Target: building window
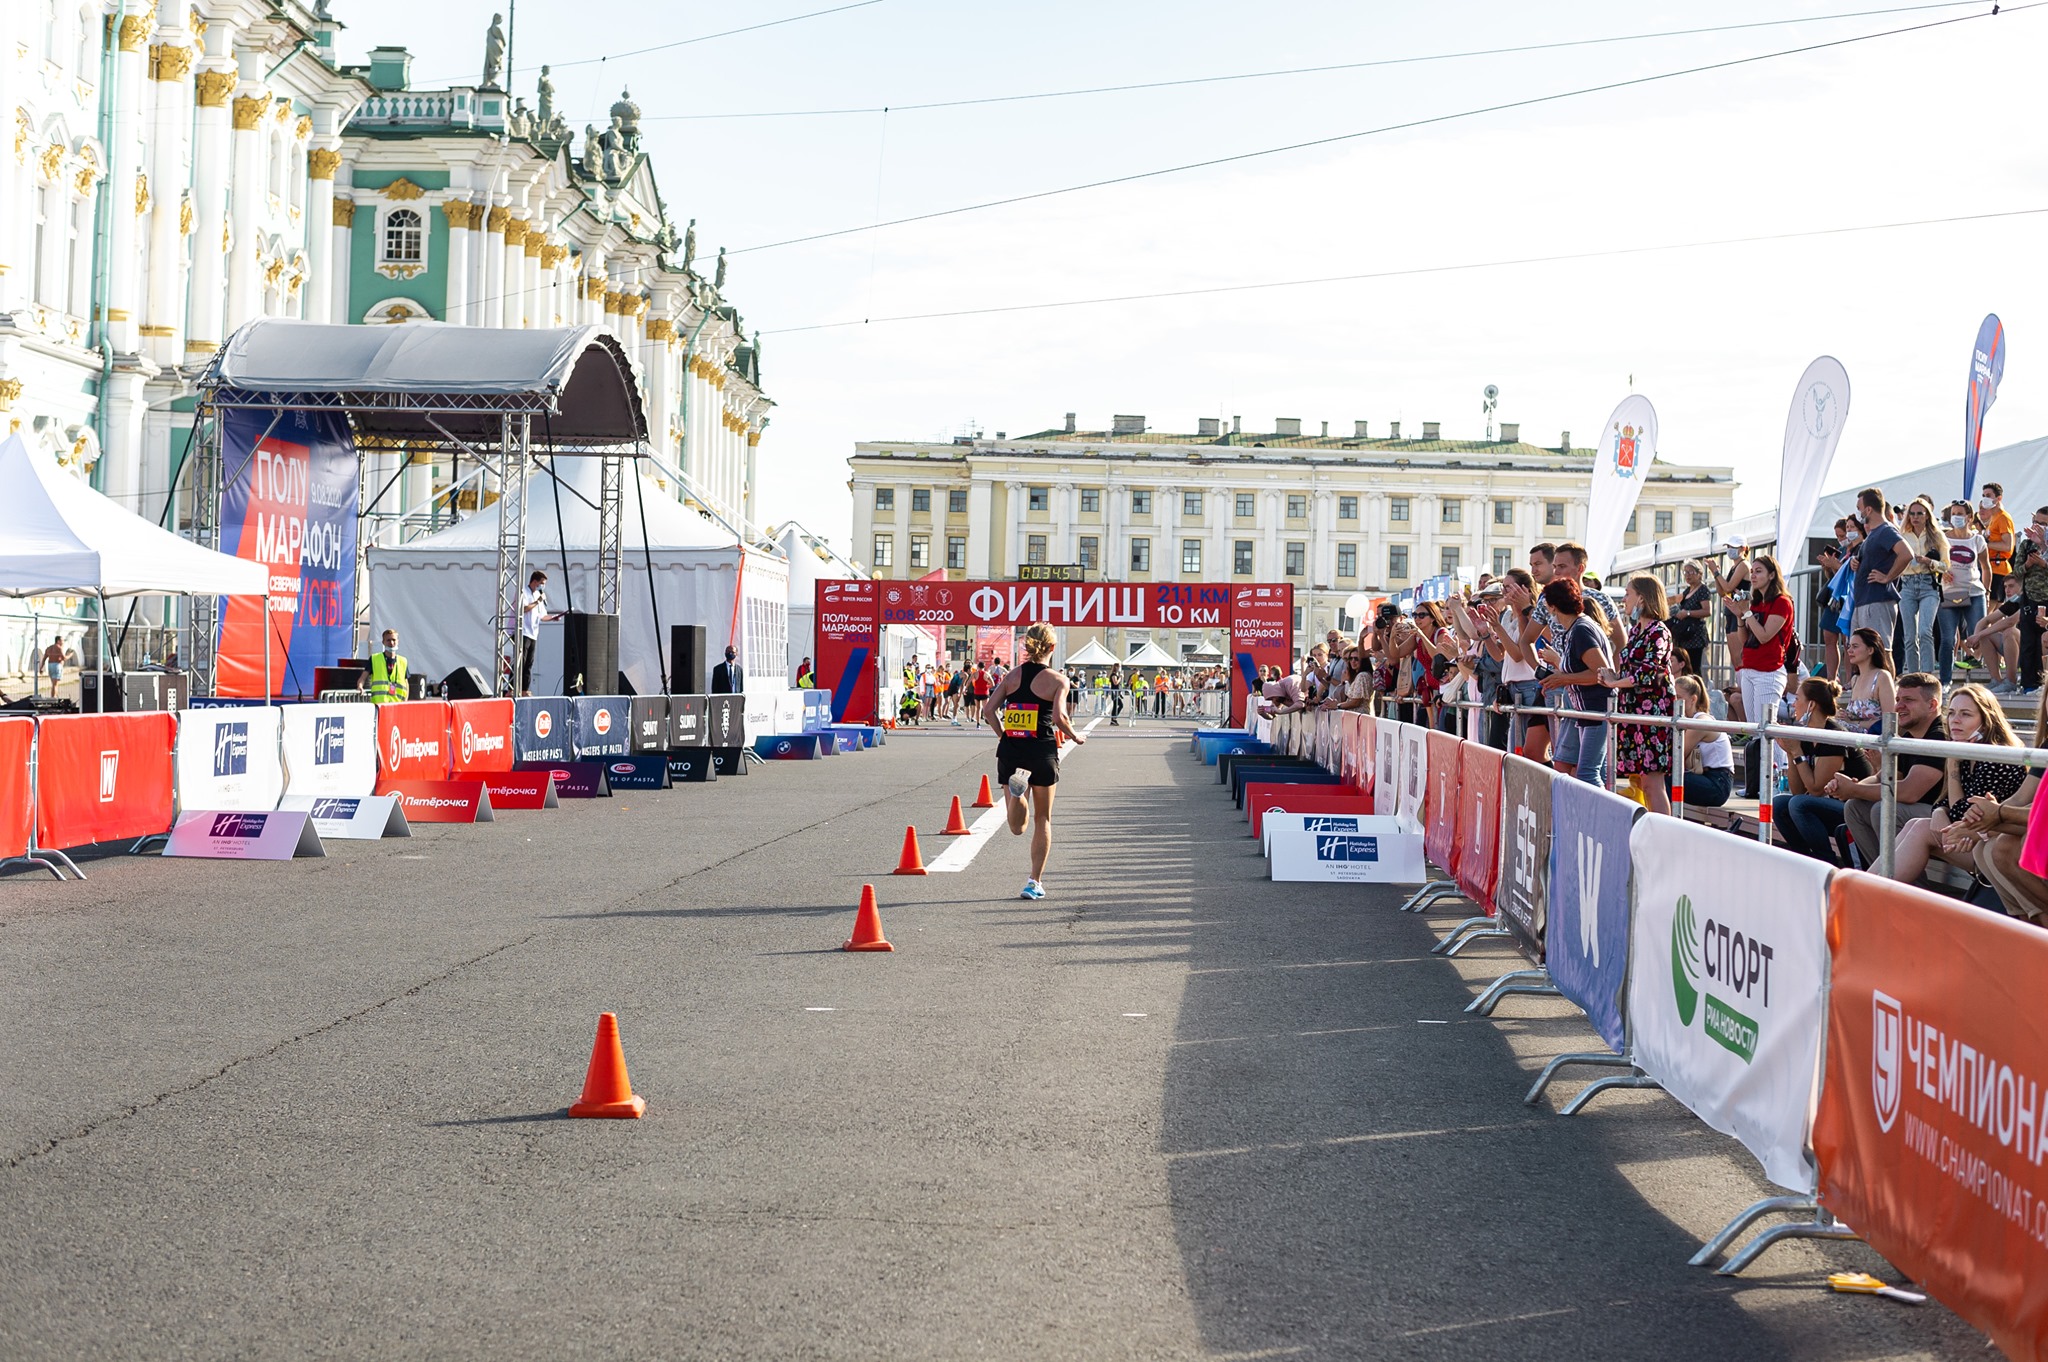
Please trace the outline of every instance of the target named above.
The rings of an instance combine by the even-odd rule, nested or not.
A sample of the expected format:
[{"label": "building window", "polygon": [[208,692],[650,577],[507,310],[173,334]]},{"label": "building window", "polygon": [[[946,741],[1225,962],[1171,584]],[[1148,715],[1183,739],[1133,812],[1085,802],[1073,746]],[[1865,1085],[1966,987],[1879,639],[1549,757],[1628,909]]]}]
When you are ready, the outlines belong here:
[{"label": "building window", "polygon": [[1389,502],[1389,519],[1393,522],[1407,522],[1410,518],[1410,500],[1406,497],[1390,497]]},{"label": "building window", "polygon": [[1544,522],[1547,527],[1563,527],[1565,523],[1565,503],[1552,501],[1545,503],[1544,514]]},{"label": "building window", "polygon": [[1513,509],[1513,502],[1509,500],[1495,500],[1493,504],[1493,523],[1502,526],[1512,526],[1514,522]]},{"label": "building window", "polygon": [[1095,536],[1080,536],[1079,541],[1079,565],[1084,569],[1093,570],[1097,567],[1099,552],[1099,539]]},{"label": "building window", "polygon": [[1100,509],[1100,491],[1096,489],[1083,489],[1080,493],[1080,511],[1085,514],[1098,514]]},{"label": "building window", "polygon": [[1152,495],[1150,491],[1134,490],[1131,494],[1131,508],[1133,516],[1150,516],[1152,509]]},{"label": "building window", "polygon": [[1455,573],[1460,565],[1460,549],[1455,546],[1446,546],[1441,549],[1441,560],[1440,573],[1447,575]]},{"label": "building window", "polygon": [[31,261],[32,271],[32,298],[48,306],[61,306],[62,296],[50,287],[50,273],[46,267],[46,244],[49,230],[52,195],[49,188],[40,186],[35,190],[34,201],[33,252]]},{"label": "building window", "polygon": [[1302,630],[1304,623],[1304,607],[1298,606],[1293,608],[1292,627],[1297,633]]},{"label": "building window", "polygon": [[948,504],[947,509],[949,514],[965,514],[968,507],[968,493],[964,490],[949,490],[948,495]]},{"label": "building window", "polygon": [[917,489],[912,491],[912,513],[920,513],[929,514],[931,510],[931,493],[929,489]]},{"label": "building window", "polygon": [[1350,579],[1356,577],[1357,548],[1355,544],[1346,543],[1337,546],[1336,575],[1341,579]]},{"label": "building window", "polygon": [[1186,519],[1199,519],[1202,514],[1202,495],[1199,491],[1183,492],[1182,516]]},{"label": "building window", "polygon": [[1049,508],[1049,488],[1041,486],[1028,487],[1028,510],[1034,512],[1046,512]]},{"label": "building window", "polygon": [[893,565],[893,535],[875,535],[873,542],[873,558],[872,565],[876,568],[886,568]]},{"label": "building window", "polygon": [[1251,575],[1254,571],[1254,547],[1252,541],[1238,540],[1233,543],[1233,574],[1238,575]]},{"label": "building window", "polygon": [[910,538],[910,551],[909,566],[913,568],[930,568],[930,541],[928,536],[916,535]]},{"label": "building window", "polygon": [[1355,521],[1358,517],[1358,498],[1354,495],[1338,497],[1338,519],[1343,520],[1351,520]]},{"label": "building window", "polygon": [[1691,514],[1691,529],[1698,530],[1709,528],[1711,522],[1710,513],[1706,512],[1696,511]]},{"label": "building window", "polygon": [[1285,546],[1284,554],[1285,574],[1292,577],[1304,576],[1305,571],[1305,544],[1299,541],[1290,541]]},{"label": "building window", "polygon": [[1234,515],[1242,519],[1251,519],[1255,517],[1255,494],[1241,493],[1236,493]]},{"label": "building window", "polygon": [[1026,559],[1028,564],[1041,565],[1047,563],[1047,537],[1043,535],[1028,535]]},{"label": "building window", "polygon": [[1182,543],[1182,555],[1181,572],[1187,576],[1199,576],[1201,572],[1201,541],[1196,539],[1185,539]]},{"label": "building window", "polygon": [[1446,499],[1441,503],[1440,518],[1442,524],[1457,524],[1462,522],[1462,501],[1454,499]]},{"label": "building window", "polygon": [[1393,545],[1389,547],[1388,568],[1388,576],[1391,581],[1406,581],[1409,576],[1409,547],[1405,545]]},{"label": "building window", "polygon": [[874,509],[878,511],[894,511],[894,488],[876,488],[874,496]]},{"label": "building window", "polygon": [[1625,532],[1629,534],[1634,534],[1637,530],[1637,512],[1633,509],[1630,513],[1625,526]]},{"label": "building window", "polygon": [[1130,570],[1134,572],[1150,573],[1149,538],[1137,537],[1130,541],[1131,553]]},{"label": "building window", "polygon": [[951,570],[962,570],[966,569],[967,541],[964,536],[948,536],[947,541],[947,568]]},{"label": "building window", "polygon": [[1504,577],[1513,564],[1513,557],[1512,550],[1500,548],[1495,548],[1492,554],[1492,572],[1495,577]]},{"label": "building window", "polygon": [[1672,533],[1674,528],[1674,513],[1667,510],[1654,511],[1653,521],[1655,533],[1659,535],[1668,535]]},{"label": "building window", "polygon": [[1307,510],[1307,499],[1305,495],[1295,494],[1289,494],[1286,500],[1286,514],[1288,519],[1295,520],[1306,518]]},{"label": "building window", "polygon": [[423,219],[417,211],[407,208],[391,210],[386,217],[383,236],[383,261],[390,263],[420,263],[423,257]]}]

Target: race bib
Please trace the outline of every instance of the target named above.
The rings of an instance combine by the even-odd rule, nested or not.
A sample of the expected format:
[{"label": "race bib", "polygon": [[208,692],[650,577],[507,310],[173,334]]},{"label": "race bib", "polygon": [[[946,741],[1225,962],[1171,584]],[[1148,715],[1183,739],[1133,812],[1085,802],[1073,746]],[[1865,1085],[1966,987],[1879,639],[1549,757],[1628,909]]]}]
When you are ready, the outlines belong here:
[{"label": "race bib", "polygon": [[1020,738],[1034,738],[1038,736],[1038,725],[1039,707],[1035,704],[1019,703],[1012,701],[1000,712],[1004,736]]}]

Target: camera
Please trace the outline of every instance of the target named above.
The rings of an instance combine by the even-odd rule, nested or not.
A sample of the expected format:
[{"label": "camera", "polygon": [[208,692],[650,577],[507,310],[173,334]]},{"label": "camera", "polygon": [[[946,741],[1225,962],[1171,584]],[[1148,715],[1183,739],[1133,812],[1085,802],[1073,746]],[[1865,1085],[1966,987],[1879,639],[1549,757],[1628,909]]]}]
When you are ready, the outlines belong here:
[{"label": "camera", "polygon": [[1384,602],[1378,607],[1375,618],[1376,625],[1383,628],[1389,626],[1398,618],[1400,613],[1397,605],[1390,600]]}]

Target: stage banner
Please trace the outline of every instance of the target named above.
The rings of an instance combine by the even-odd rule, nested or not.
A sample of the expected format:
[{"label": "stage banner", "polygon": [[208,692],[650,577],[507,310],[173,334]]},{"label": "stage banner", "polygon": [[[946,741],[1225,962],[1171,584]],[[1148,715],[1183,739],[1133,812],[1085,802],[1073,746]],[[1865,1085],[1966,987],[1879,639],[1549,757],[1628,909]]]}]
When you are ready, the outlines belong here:
[{"label": "stage banner", "polygon": [[1422,829],[1425,836],[1425,851],[1430,862],[1455,879],[1458,859],[1458,816],[1461,767],[1460,740],[1453,735],[1425,729],[1424,736],[1427,752],[1428,781],[1423,798]]},{"label": "stage banner", "polygon": [[708,698],[704,696],[677,696],[669,696],[669,734],[666,746],[670,748],[693,748],[707,745],[706,737],[709,706]]},{"label": "stage banner", "polygon": [[0,716],[0,860],[20,856],[28,850],[33,824],[33,807],[31,777],[31,752],[34,736],[34,721],[25,717],[15,721]]},{"label": "stage banner", "polygon": [[1823,1201],[1903,1274],[1990,1336],[2009,1358],[2048,1358],[2048,1072],[2048,933],[1998,914],[1858,872],[1840,872],[1830,886],[1829,946],[1831,963],[1824,1073],[1813,1137]]},{"label": "stage banner", "polygon": [[479,777],[486,774],[512,771],[514,764],[514,731],[517,702],[511,699],[477,699],[450,702],[451,774],[458,779]]},{"label": "stage banner", "polygon": [[35,813],[38,845],[51,850],[167,832],[174,815],[176,717],[166,711],[49,717],[38,720]]},{"label": "stage banner", "polygon": [[628,697],[620,696],[576,697],[571,700],[573,759],[589,760],[626,754],[629,746],[630,718]]},{"label": "stage banner", "polygon": [[[1634,898],[1628,1004],[1635,1063],[1710,1126],[1739,1140],[1759,1160],[1768,1179],[1794,1192],[1811,1193],[1818,1184],[1807,1140],[1818,1078],[1827,984],[1826,916],[1828,864],[1666,816],[1638,819],[1629,835]],[[1565,843],[1564,787],[1577,782],[1558,781],[1555,796],[1559,847]],[[1566,946],[1550,958],[1553,980]],[[1564,867],[1553,864],[1554,884]]]},{"label": "stage banner", "polygon": [[829,580],[815,582],[815,640],[817,685],[829,694],[831,711],[836,720],[857,723],[875,723],[878,691],[879,621],[878,582]]},{"label": "stage banner", "polygon": [[[1641,806],[1587,783],[1550,772],[1548,795],[1547,905],[1537,924],[1537,945],[1552,981],[1567,999],[1580,1007],[1603,1040],[1619,1054],[1626,1043],[1624,997],[1630,983],[1632,826]],[[1708,848],[1690,848],[1706,858],[1693,867],[1716,865]],[[1645,955],[1643,972],[1653,972],[1657,963]]]},{"label": "stage banner", "polygon": [[[667,747],[670,721],[668,696],[630,697],[629,710],[630,722],[629,745],[633,753],[642,754],[662,751]],[[800,692],[807,695],[813,692]]]},{"label": "stage banner", "polygon": [[1584,542],[1590,569],[1605,577],[1624,542],[1627,526],[1655,460],[1658,437],[1657,415],[1647,396],[1632,394],[1615,407],[1604,430],[1593,463]]},{"label": "stage banner", "polygon": [[1424,832],[1425,799],[1428,782],[1428,765],[1427,730],[1411,724],[1402,723],[1398,726],[1400,747],[1399,768],[1399,792],[1396,814],[1408,832]]},{"label": "stage banner", "polygon": [[376,705],[347,701],[343,703],[281,706],[287,796],[362,798],[374,792],[378,773]]},{"label": "stage banner", "polygon": [[745,719],[745,707],[741,696],[721,694],[707,697],[707,745],[715,749],[735,749],[746,745],[748,729]]},{"label": "stage banner", "polygon": [[[1222,602],[1230,631],[1230,695],[1227,721],[1250,720],[1255,698],[1260,695],[1259,668],[1270,665],[1289,670],[1292,660],[1293,618],[1293,587],[1285,583],[1276,585],[1247,585],[1231,588],[1178,586],[1159,589],[1203,596],[1199,605],[1191,599],[1186,606],[1187,624],[1224,624],[1213,604]],[[1166,628],[1182,623],[1181,619],[1160,619]]]},{"label": "stage banner", "polygon": [[376,705],[380,772],[379,793],[389,781],[441,781],[449,774],[449,702],[432,700]]},{"label": "stage banner", "polygon": [[570,759],[573,728],[571,701],[565,697],[524,698],[515,700],[514,744],[515,764],[533,762],[562,762]]},{"label": "stage banner", "polygon": [[186,811],[258,811],[275,809],[284,793],[285,779],[281,750],[281,710],[271,706],[186,711],[179,719],[175,760],[179,808]]},{"label": "stage banner", "polygon": [[1401,723],[1391,719],[1377,720],[1374,726],[1374,775],[1372,789],[1375,812],[1390,816],[1397,813],[1402,785],[1400,773]]},{"label": "stage banner", "polygon": [[1974,501],[1976,470],[1980,452],[1983,420],[1995,400],[2005,361],[2005,340],[2000,319],[1991,313],[1982,322],[1973,350],[1966,397],[1966,416],[1963,459],[1963,501]]},{"label": "stage banner", "polygon": [[1503,753],[1480,744],[1465,741],[1461,744],[1457,802],[1457,867],[1455,875],[1461,891],[1492,916],[1496,910],[1496,891],[1500,873],[1503,810],[1502,805]]},{"label": "stage banner", "polygon": [[[1517,946],[1534,964],[1544,964],[1544,941],[1550,879],[1552,824],[1552,769],[1517,755],[1508,755],[1502,760],[1500,829],[1501,861],[1495,899],[1501,924],[1509,930]],[[1624,853],[1616,892],[1625,905],[1626,879]],[[1621,822],[1618,838],[1625,852],[1627,822]]]},{"label": "stage banner", "polygon": [[315,667],[355,653],[353,637],[359,483],[357,456],[346,417],[330,413],[229,410],[221,412],[222,436],[219,547],[225,553],[262,564],[269,574],[269,603],[258,597],[221,597],[216,692],[224,696],[264,695],[266,638],[270,653],[269,674],[276,695],[311,697]]},{"label": "stage banner", "polygon": [[1800,377],[1788,414],[1781,463],[1778,520],[1778,561],[1788,574],[1805,559],[1809,527],[1850,409],[1850,383],[1845,370],[1838,360],[1825,355],[1814,360]]}]

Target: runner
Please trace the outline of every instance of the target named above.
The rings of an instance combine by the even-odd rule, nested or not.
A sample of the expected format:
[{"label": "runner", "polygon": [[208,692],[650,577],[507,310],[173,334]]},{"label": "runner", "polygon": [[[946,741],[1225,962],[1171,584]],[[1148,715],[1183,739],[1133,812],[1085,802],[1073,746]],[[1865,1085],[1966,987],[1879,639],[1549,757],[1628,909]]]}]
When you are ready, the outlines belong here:
[{"label": "runner", "polygon": [[1036,900],[1046,896],[1041,882],[1051,842],[1050,818],[1058,775],[1057,738],[1062,734],[1078,745],[1086,741],[1070,724],[1065,701],[1069,687],[1066,677],[1043,664],[1058,645],[1052,628],[1036,622],[1024,634],[1025,661],[1008,673],[990,696],[982,711],[982,718],[999,736],[997,751],[998,776],[1006,788],[1008,822],[1013,835],[1023,835],[1028,812],[1032,816],[1031,873],[1019,896]]}]

